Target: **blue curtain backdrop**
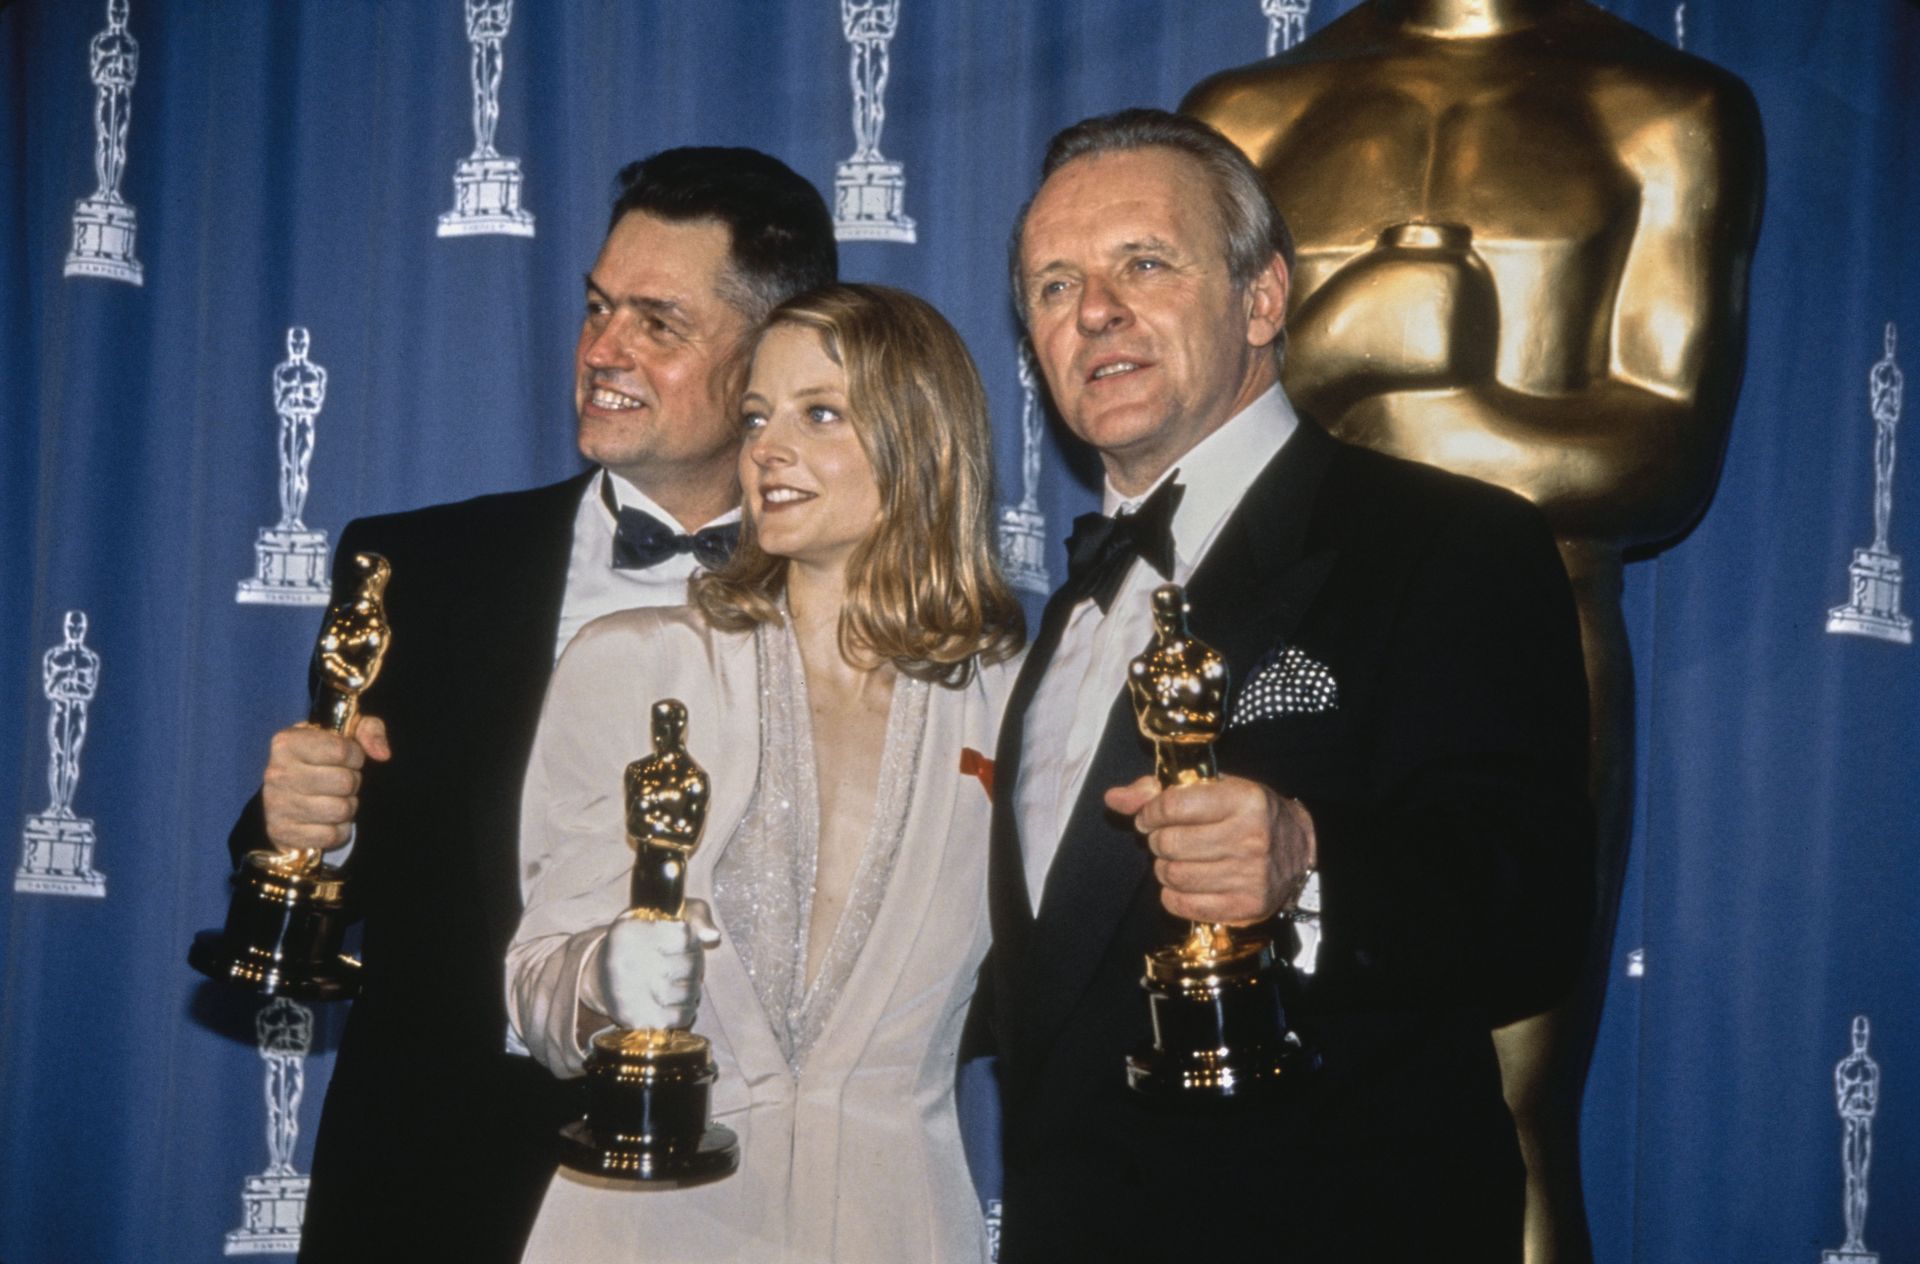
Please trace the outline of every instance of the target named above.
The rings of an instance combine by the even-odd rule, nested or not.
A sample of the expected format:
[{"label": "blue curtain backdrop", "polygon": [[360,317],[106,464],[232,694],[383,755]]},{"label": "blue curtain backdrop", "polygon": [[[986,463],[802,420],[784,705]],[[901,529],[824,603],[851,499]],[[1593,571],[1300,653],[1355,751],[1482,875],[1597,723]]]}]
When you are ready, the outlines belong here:
[{"label": "blue curtain backdrop", "polygon": [[[548,481],[575,469],[569,372],[583,273],[600,243],[611,174],[629,158],[681,143],[749,144],[777,153],[828,191],[854,147],[849,60],[838,1],[521,0],[505,40],[496,149],[517,161],[531,234],[437,235],[474,136],[471,52],[462,0],[130,0],[138,72],[127,86],[125,42],[90,51],[110,26],[106,0],[19,0],[0,15],[0,733],[0,849],[17,871],[0,896],[0,1261],[186,1261],[289,1247],[340,1016],[213,996],[183,964],[185,943],[226,908],[226,829],[258,779],[267,734],[298,716],[317,609],[235,600],[258,569],[256,540],[281,519],[275,376],[297,327],[326,375],[301,523],[331,544],[350,517]],[[1762,106],[1770,160],[1744,388],[1715,502],[1691,536],[1626,576],[1639,702],[1636,831],[1607,1010],[1585,1109],[1587,1188],[1603,1261],[1815,1260],[1845,1238],[1835,1070],[1862,1015],[1880,1076],[1865,1244],[1889,1261],[1920,1259],[1920,957],[1916,649],[1881,637],[1829,632],[1829,609],[1847,604],[1854,551],[1874,545],[1875,442],[1898,423],[1900,364],[1920,367],[1920,6],[1899,0],[1608,0],[1611,10],[1742,75]],[[1273,23],[1256,0],[902,0],[879,149],[901,167],[915,241],[846,241],[844,273],[915,289],[951,315],[975,352],[993,401],[1003,501],[1020,503],[1025,392],[1003,277],[1004,239],[1050,133],[1079,117],[1131,104],[1172,105],[1205,74],[1265,55]],[[1095,494],[1047,430],[1036,498],[1056,579],[1065,526]],[[97,205],[96,104],[119,74],[126,160],[108,182],[133,214]],[[1920,560],[1920,494],[1911,459],[1893,465],[1886,554]],[[78,780],[50,784],[49,763],[86,718]],[[1267,1],[1319,29],[1352,0]],[[980,1136],[992,1123],[977,1093],[968,1114]]]}]

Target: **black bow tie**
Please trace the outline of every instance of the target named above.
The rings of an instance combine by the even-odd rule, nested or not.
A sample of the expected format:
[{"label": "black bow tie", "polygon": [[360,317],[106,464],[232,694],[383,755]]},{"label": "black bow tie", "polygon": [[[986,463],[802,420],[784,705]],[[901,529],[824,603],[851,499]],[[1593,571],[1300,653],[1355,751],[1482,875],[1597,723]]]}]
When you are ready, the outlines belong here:
[{"label": "black bow tie", "polygon": [[608,479],[601,479],[602,500],[617,519],[611,566],[618,570],[647,569],[677,554],[691,554],[700,565],[709,570],[717,569],[729,560],[737,543],[739,528],[738,523],[708,527],[688,535],[642,510],[617,504]]},{"label": "black bow tie", "polygon": [[1163,579],[1171,579],[1174,565],[1173,517],[1185,489],[1170,477],[1135,512],[1110,518],[1094,512],[1076,518],[1067,545],[1069,555],[1067,587],[1074,591],[1076,600],[1091,597],[1106,614],[1135,556],[1145,559]]}]

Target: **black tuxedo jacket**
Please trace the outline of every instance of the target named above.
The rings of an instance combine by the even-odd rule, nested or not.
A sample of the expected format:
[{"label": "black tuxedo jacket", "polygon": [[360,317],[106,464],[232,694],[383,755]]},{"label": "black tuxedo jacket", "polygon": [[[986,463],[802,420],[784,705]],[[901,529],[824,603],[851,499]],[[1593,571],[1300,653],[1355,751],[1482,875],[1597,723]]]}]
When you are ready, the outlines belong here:
[{"label": "black tuxedo jacket", "polygon": [[[342,532],[336,557],[335,596],[347,582],[344,562],[357,551],[378,551],[394,566],[386,603],[394,639],[380,676],[363,698],[363,711],[385,719],[394,753],[390,763],[367,765],[348,874],[365,914],[362,945],[366,986],[352,1006],[322,1112],[300,1252],[302,1261],[362,1261],[392,1258],[517,1262],[554,1165],[553,1130],[584,1111],[577,1084],[560,1083],[529,1059],[505,1054],[504,955],[520,915],[517,836],[522,778],[551,668],[577,507],[590,474],[547,487],[354,521]],[[234,854],[267,845],[257,794],[233,831]]]},{"label": "black tuxedo jacket", "polygon": [[999,1052],[1004,1114],[1004,1260],[1166,1260],[1221,1250],[1249,1259],[1519,1259],[1522,1171],[1488,1028],[1547,1006],[1571,985],[1588,923],[1592,831],[1585,789],[1586,693],[1574,606],[1554,544],[1537,512],[1518,497],[1470,480],[1339,443],[1307,421],[1253,483],[1188,584],[1192,631],[1229,661],[1236,690],[1278,652],[1293,646],[1331,670],[1339,691],[1333,710],[1276,716],[1229,730],[1216,745],[1221,768],[1302,800],[1316,823],[1325,930],[1315,975],[1286,981],[1289,1019],[1323,1064],[1261,1100],[1153,1108],[1125,1088],[1123,1058],[1151,1036],[1140,976],[1145,951],[1178,940],[1185,928],[1163,911],[1143,841],[1100,803],[1103,790],[1152,771],[1122,680],[1116,681],[1107,726],[1032,915],[1014,805],[1027,710],[1065,617],[1055,600],[1011,696],[1000,740],[990,882],[994,939],[975,1013]]}]

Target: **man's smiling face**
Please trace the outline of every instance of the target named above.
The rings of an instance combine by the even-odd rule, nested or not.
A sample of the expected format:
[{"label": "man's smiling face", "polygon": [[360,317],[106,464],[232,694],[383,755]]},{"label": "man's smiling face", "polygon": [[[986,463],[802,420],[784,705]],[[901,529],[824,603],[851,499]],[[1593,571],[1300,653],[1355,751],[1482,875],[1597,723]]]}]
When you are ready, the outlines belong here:
[{"label": "man's smiling face", "polygon": [[746,316],[720,295],[730,267],[730,230],[720,221],[670,222],[636,210],[625,215],[611,231],[586,281],[586,309],[576,351],[576,402],[580,453],[647,490],[723,467],[730,477],[738,444],[737,397],[749,325]]}]

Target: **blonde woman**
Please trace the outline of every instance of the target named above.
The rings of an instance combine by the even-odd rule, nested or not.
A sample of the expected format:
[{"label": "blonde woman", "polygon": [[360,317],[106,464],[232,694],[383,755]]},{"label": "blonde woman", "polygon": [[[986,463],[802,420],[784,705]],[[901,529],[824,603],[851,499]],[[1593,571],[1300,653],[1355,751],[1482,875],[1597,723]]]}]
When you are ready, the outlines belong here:
[{"label": "blonde woman", "polygon": [[[840,285],[794,299],[774,311],[752,357],[743,407],[743,535],[730,565],[694,581],[690,607],[628,611],[590,624],[564,654],[551,685],[526,782],[521,846],[527,907],[508,957],[509,1014],[531,1053],[560,1076],[580,1076],[591,1033],[610,1024],[653,1027],[694,1017],[719,1063],[713,1117],[739,1134],[741,1170],[716,1184],[671,1191],[608,1190],[560,1174],[550,1187],[527,1259],[970,1261],[982,1259],[981,1220],[961,1149],[952,1091],[959,1031],[986,941],[984,898],[989,799],[977,756],[990,751],[1022,619],[990,553],[990,440],[981,383],[958,334],[924,301],[880,286]],[[668,695],[688,704],[690,752],[712,777],[711,811],[688,877],[690,927],[615,919],[626,905],[631,854],[623,842],[621,768],[650,749],[649,707]]]}]

